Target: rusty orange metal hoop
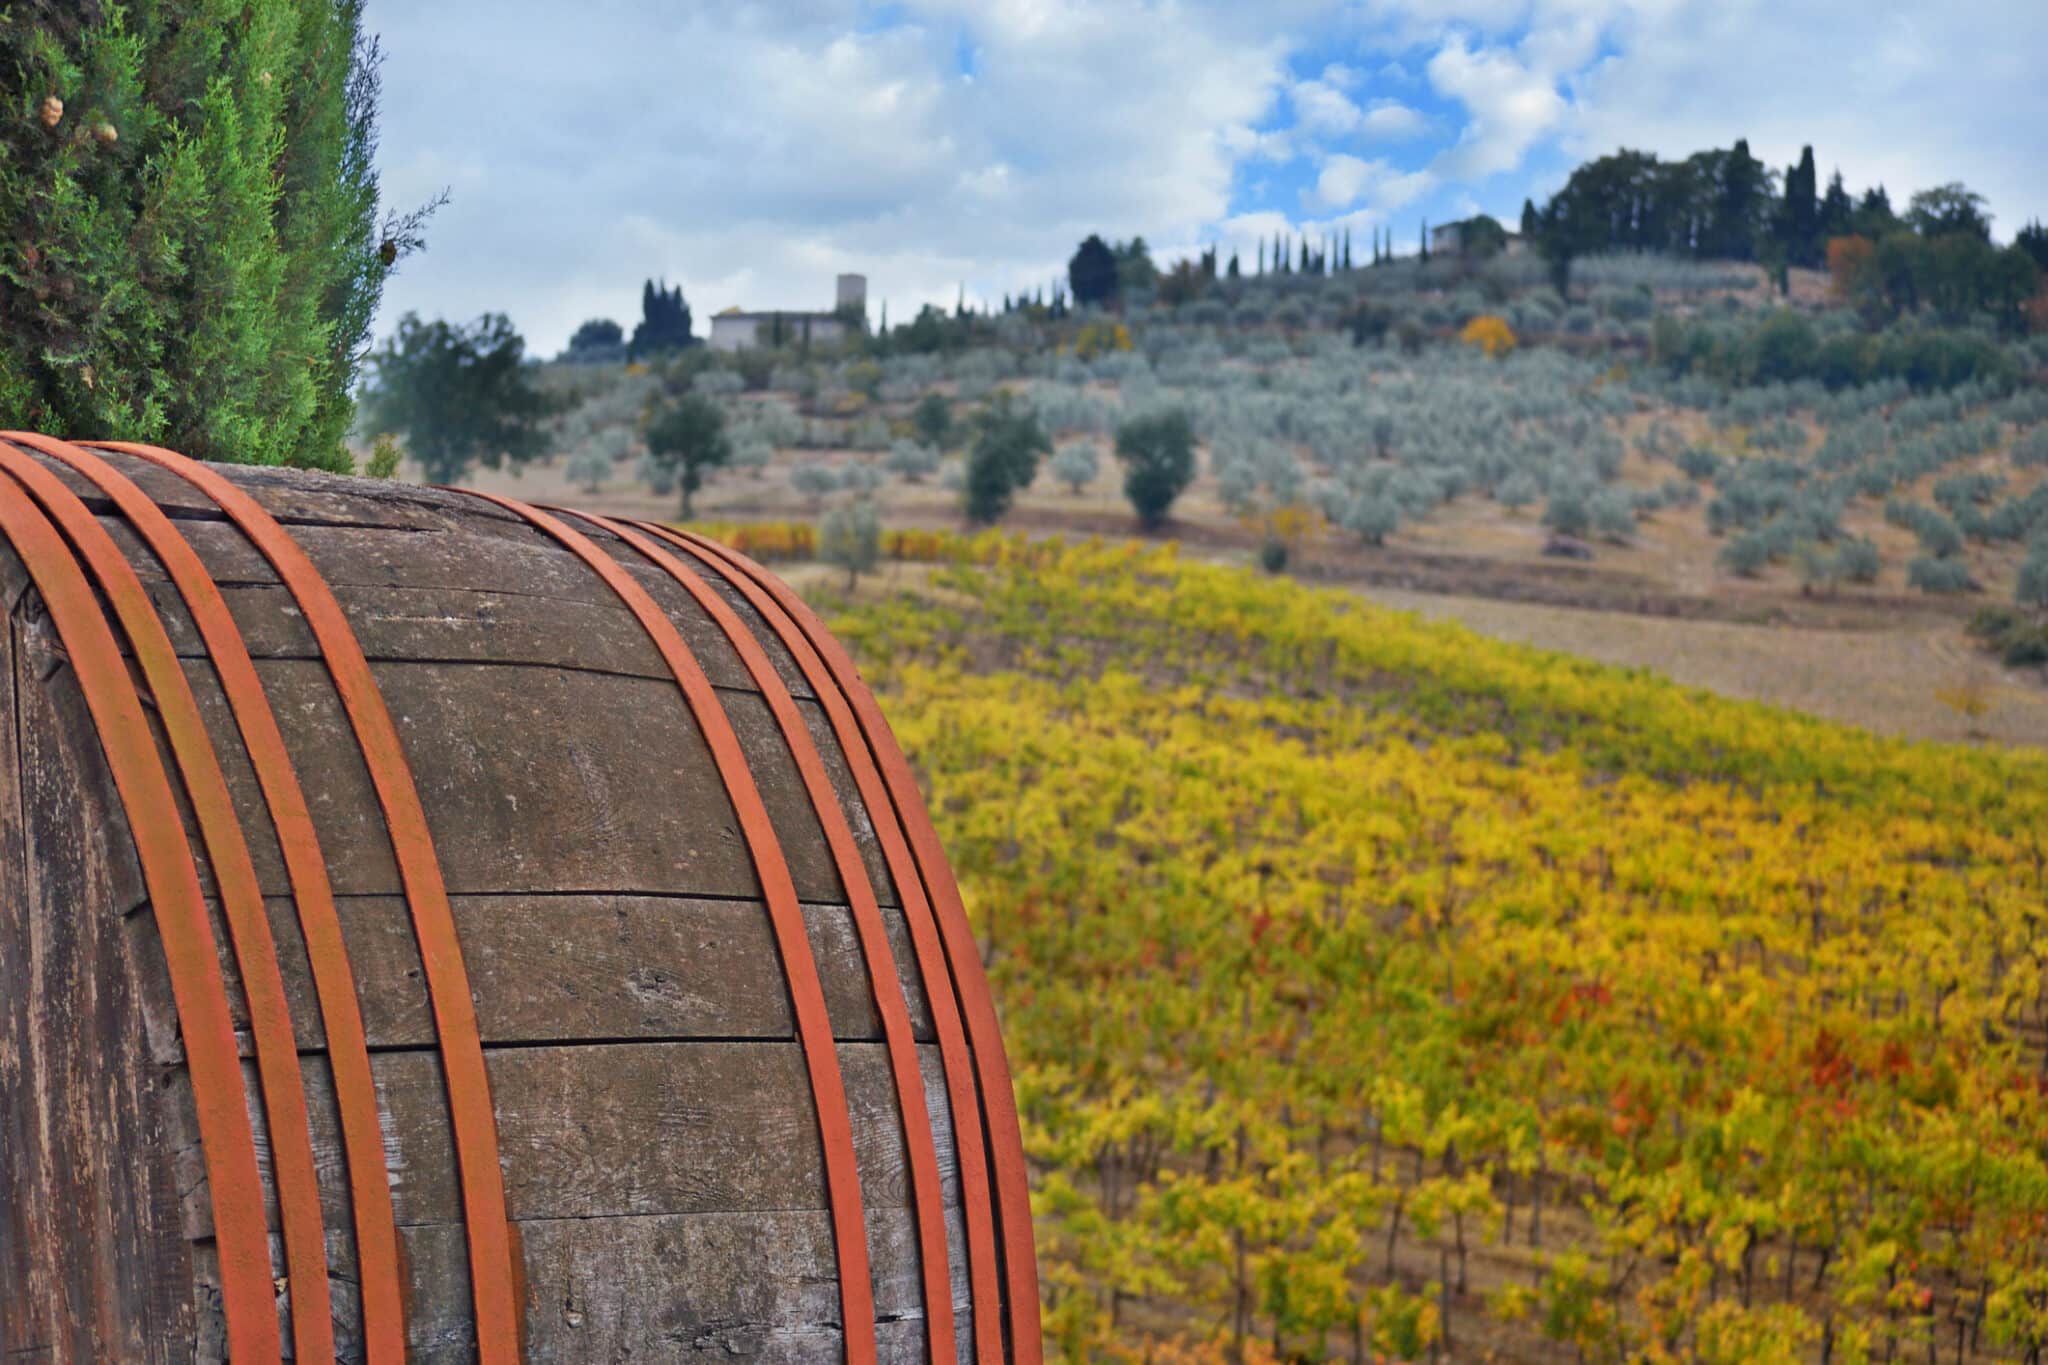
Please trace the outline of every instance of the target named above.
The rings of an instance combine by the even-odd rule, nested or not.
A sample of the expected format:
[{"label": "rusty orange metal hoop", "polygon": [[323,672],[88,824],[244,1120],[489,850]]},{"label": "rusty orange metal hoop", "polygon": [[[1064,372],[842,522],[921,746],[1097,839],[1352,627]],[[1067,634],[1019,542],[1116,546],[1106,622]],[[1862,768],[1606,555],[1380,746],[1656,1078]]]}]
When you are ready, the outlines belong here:
[{"label": "rusty orange metal hoop", "polygon": [[236,1360],[278,1361],[282,1347],[254,1138],[218,952],[181,816],[139,698],[90,584],[54,525],[13,479],[0,479],[0,530],[13,546],[43,598],[92,716],[128,821],[164,950],[193,1092],[212,1206],[229,1349]]},{"label": "rusty orange metal hoop", "polygon": [[98,455],[68,443],[27,433],[0,432],[0,439],[12,440],[65,464],[108,496],[164,567],[201,634],[264,795],[284,859],[321,1013],[350,1183],[365,1358],[372,1365],[402,1365],[407,1341],[397,1234],[382,1139],[380,1116],[353,974],[315,826],[276,719],[238,627],[208,569],[163,511],[130,479]]},{"label": "rusty orange metal hoop", "polygon": [[210,468],[162,448],[123,442],[91,442],[92,447],[135,455],[180,476],[214,501],[277,571],[311,628],[351,724],[382,807],[413,922],[437,1030],[462,1192],[480,1365],[509,1365],[520,1358],[520,1301],[491,1094],[474,1004],[436,851],[405,753],[366,658],[330,588],[305,552],[253,498]]},{"label": "rusty orange metal hoop", "polygon": [[910,842],[931,899],[959,996],[982,1089],[1001,1224],[1013,1356],[1019,1365],[1041,1365],[1043,1354],[1035,1247],[1030,1216],[1028,1175],[1012,1084],[984,968],[951,869],[944,856],[915,779],[876,702],[841,645],[810,609],[782,582],[746,556],[691,532],[672,533],[717,555],[745,573],[776,600],[809,639],[853,709]]},{"label": "rusty orange metal hoop", "polygon": [[819,1126],[837,1259],[848,1365],[875,1365],[877,1354],[874,1305],[862,1202],[850,1118],[830,1023],[800,907],[781,846],[738,739],[717,696],[674,625],[653,598],[607,552],[553,516],[512,499],[471,489],[451,489],[510,511],[575,554],[609,586],[640,622],[673,674],[707,744],[736,813],[763,891],[791,996],[799,1043],[804,1053]]},{"label": "rusty orange metal hoop", "polygon": [[950,1269],[936,1148],[911,1021],[877,899],[839,795],[833,787],[816,744],[786,684],[761,645],[730,605],[714,590],[659,543],[610,518],[571,509],[551,509],[568,513],[618,537],[671,577],[712,617],[734,648],[771,709],[811,799],[848,896],[884,1037],[901,1111],[919,1238],[929,1357],[933,1365],[955,1365],[957,1358]]},{"label": "rusty orange metal hoop", "polygon": [[937,938],[936,922],[920,874],[864,736],[837,683],[806,636],[778,601],[721,553],[715,543],[702,544],[659,524],[637,523],[646,532],[688,554],[741,593],[785,645],[822,705],[848,762],[900,894],[941,1048],[959,1162],[977,1356],[982,1365],[998,1365],[1004,1360],[1000,1279],[983,1116],[951,973]]},{"label": "rusty orange metal hoop", "polygon": [[294,1305],[318,1305],[318,1312],[293,1312],[295,1357],[326,1363],[335,1359],[323,1216],[301,1069],[280,967],[255,868],[210,736],[176,652],[134,568],[84,503],[55,475],[6,439],[0,439],[0,470],[26,489],[66,536],[99,585],[131,645],[136,662],[154,696],[159,719],[209,857],[245,999],[268,1133],[290,1291]]}]

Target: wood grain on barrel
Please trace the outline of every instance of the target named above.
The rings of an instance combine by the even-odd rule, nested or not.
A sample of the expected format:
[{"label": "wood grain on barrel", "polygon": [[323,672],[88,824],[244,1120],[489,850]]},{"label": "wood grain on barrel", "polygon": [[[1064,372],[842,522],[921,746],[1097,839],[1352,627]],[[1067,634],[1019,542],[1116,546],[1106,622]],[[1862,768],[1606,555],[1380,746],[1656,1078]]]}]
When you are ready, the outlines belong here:
[{"label": "wood grain on barrel", "polygon": [[[341,934],[322,849],[281,732],[238,628],[210,573],[157,504],[102,457],[62,442],[27,435],[16,439],[81,475],[110,499],[176,585],[179,601],[198,628],[208,659],[231,708],[292,884],[292,917],[274,916],[275,900],[262,904],[263,925],[279,917],[267,965],[274,973],[280,965],[279,932],[288,922],[293,966],[303,962],[317,998],[321,1041],[327,1046],[349,1169],[371,1174],[349,1182],[366,1356],[377,1365],[398,1365],[404,1358],[405,1338],[396,1237],[387,1182],[373,1176],[383,1167],[380,1122],[350,960]],[[224,959],[231,1011],[248,1001],[238,962]],[[315,1293],[294,1281],[292,1300],[313,1299],[324,1311],[335,1292],[347,1297],[346,1289]],[[312,1017],[303,992],[293,991],[287,1021]],[[292,1314],[294,1343],[311,1314]],[[243,1040],[246,1018],[237,1018],[237,1041]],[[259,826],[238,818],[241,831],[256,831]],[[244,865],[240,875],[253,881],[254,867]],[[145,948],[137,962],[156,960]],[[155,925],[140,916],[130,923]]]},{"label": "wood grain on barrel", "polygon": [[[228,1293],[226,1331],[233,1350],[244,1359],[267,1359],[281,1352],[278,1318],[271,1298],[253,1148],[234,1068],[234,1044],[213,939],[188,846],[175,823],[169,779],[143,709],[85,576],[58,533],[18,484],[0,478],[0,529],[28,569],[55,635],[41,641],[49,661],[37,666],[39,683],[63,671],[76,681],[87,715],[70,732],[81,749],[96,742],[105,758],[148,893],[159,919],[192,1082],[193,1109],[213,1190],[216,1237]],[[126,1316],[125,1276],[117,1262],[134,1233],[118,1215],[128,1212],[129,1173],[104,1165],[108,1146],[90,1115],[96,1089],[147,1084],[135,1071],[102,1078],[98,1037],[88,1036],[76,1061],[83,1077],[39,1075],[43,1118],[86,1127],[46,1141],[44,1155],[58,1184],[47,1215],[75,1226],[55,1235],[68,1255],[54,1270],[70,1287],[83,1277],[90,1296],[71,1305],[63,1330],[88,1333],[86,1356],[126,1350],[130,1333],[143,1326]],[[129,974],[116,970],[85,984],[85,1016],[109,1033],[133,1032],[132,1014],[117,1008],[93,1019],[94,1006],[120,1002]],[[70,774],[41,767],[24,751],[21,774],[28,803],[47,798],[66,785]],[[94,908],[72,899],[70,884],[57,884],[51,906],[31,909],[37,918],[58,921]],[[133,1272],[145,1280],[156,1269],[146,1250]],[[119,1123],[128,1107],[116,1098],[107,1122]],[[40,873],[47,851],[38,845],[29,865]],[[72,880],[86,882],[92,871],[74,868]],[[104,941],[97,926],[84,934]],[[108,811],[105,828],[119,828]]]},{"label": "wood grain on barrel", "polygon": [[[824,1156],[780,945],[729,787],[650,632],[588,565],[513,515],[464,496],[282,471],[219,469],[297,545],[328,585],[403,750],[440,863],[492,1100],[515,1277],[511,1320],[525,1360],[688,1359],[835,1360],[850,1347]],[[0,1350],[11,1360],[104,1358],[72,1319],[108,1299],[136,1347],[119,1358],[220,1360],[228,1346],[208,1180],[157,921],[75,681],[39,637],[28,599],[10,624],[0,718],[20,719],[0,749],[0,988],[60,969],[26,1008],[0,997],[0,1090],[57,1119],[87,1163],[50,1161],[20,1106],[0,1115],[0,1178],[38,1191],[22,1210],[0,1208],[0,1292],[26,1281],[50,1292],[30,1315],[0,1312]],[[757,644],[816,750],[877,913],[893,981],[874,981],[841,860],[763,684],[689,586],[593,531],[672,628],[709,685],[786,857],[798,936],[814,963],[827,1035],[843,1081],[872,1303],[862,1330],[879,1361],[930,1361],[934,1291],[950,1302],[959,1355],[1003,1355],[1003,1297],[976,1302],[955,1108],[921,953],[896,877],[908,864],[885,846],[902,835],[892,800],[879,829],[831,712],[754,594],[709,571],[699,577]],[[113,452],[107,460],[160,505],[217,588],[275,713],[333,884],[335,925],[354,973],[402,1269],[408,1359],[469,1362],[480,1356],[461,1180],[433,1000],[376,786],[314,631],[273,565],[209,494],[154,464]],[[254,861],[302,1062],[340,1358],[368,1356],[347,1159],[320,997],[270,804],[189,602],[113,500],[70,468],[51,464],[124,551],[182,662]],[[935,1156],[944,1239],[923,1233],[877,988],[901,993]],[[286,1269],[241,975],[224,943],[216,949],[255,1147],[272,1274]],[[53,1255],[13,1232],[86,1200],[133,1248],[48,1286]],[[216,927],[219,889],[189,800],[172,793]],[[972,1176],[987,1198],[981,1098],[969,1084]],[[0,593],[16,600],[26,580],[0,536]],[[91,1227],[71,1230],[64,1264],[97,1254]],[[67,946],[51,939],[60,899],[76,920]],[[950,970],[939,1001],[958,1019]]]},{"label": "wood grain on barrel", "polygon": [[749,577],[781,605],[815,649],[853,709],[909,842],[931,903],[958,991],[986,1107],[993,1179],[1000,1206],[1012,1336],[1010,1346],[1017,1360],[1034,1363],[1042,1358],[1036,1265],[1026,1168],[1012,1086],[984,970],[951,869],[938,843],[920,789],[874,698],[843,649],[813,613],[788,588],[744,556],[690,536]]},{"label": "wood grain on barrel", "polygon": [[107,445],[176,474],[211,499],[270,562],[312,628],[370,774],[414,924],[432,1004],[446,1084],[469,1249],[480,1359],[487,1365],[515,1360],[519,1352],[515,1256],[507,1223],[494,1116],[469,987],[439,861],[413,775],[412,763],[392,725],[391,714],[343,613],[316,568],[276,518],[230,480],[206,466],[161,448],[125,443]]},{"label": "wood grain on barrel", "polygon": [[[955,986],[916,867],[859,725],[821,658],[787,610],[746,573],[738,560],[700,538],[646,525],[643,529],[685,553],[746,598],[791,653],[821,703],[887,861],[903,893],[905,925],[912,936],[921,980],[932,984],[927,995],[941,1052],[951,1112],[965,1125],[959,1150],[963,1181],[968,1264],[975,1300],[987,1305],[999,1301],[998,1272],[982,1113],[966,1039],[955,1000]],[[976,1346],[980,1361],[995,1362],[1004,1357],[1000,1316],[991,1312],[978,1317]]]},{"label": "wood grain on barrel", "polygon": [[933,1365],[955,1365],[948,1254],[932,1128],[904,994],[888,988],[899,982],[899,970],[868,874],[841,800],[826,771],[811,730],[759,644],[715,591],[664,545],[641,532],[592,514],[575,514],[626,543],[681,584],[712,615],[740,653],[775,718],[786,749],[794,759],[847,894],[883,1031],[896,1091],[902,1140],[906,1146],[924,1275],[929,1349]]},{"label": "wood grain on barrel", "polygon": [[281,1210],[290,1293],[320,1304],[323,1311],[297,1315],[293,1340],[297,1359],[331,1363],[334,1351],[324,1239],[300,1066],[271,930],[235,807],[183,669],[133,569],[88,510],[53,474],[12,444],[0,443],[0,471],[24,488],[69,541],[130,644],[174,770],[186,794],[220,887],[219,907],[239,974],[261,1083],[259,1099],[273,1134],[276,1151],[271,1189]]}]

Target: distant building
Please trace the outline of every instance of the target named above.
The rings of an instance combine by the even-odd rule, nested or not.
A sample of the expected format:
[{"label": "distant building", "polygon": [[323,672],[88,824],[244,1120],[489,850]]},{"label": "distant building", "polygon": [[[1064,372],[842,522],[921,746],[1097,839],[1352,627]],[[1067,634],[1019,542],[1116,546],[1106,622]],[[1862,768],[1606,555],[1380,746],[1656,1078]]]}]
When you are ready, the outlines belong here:
[{"label": "distant building", "polygon": [[856,332],[865,332],[866,280],[861,274],[840,274],[836,281],[836,307],[830,311],[748,311],[733,305],[712,317],[708,345],[716,351],[736,351],[751,347],[801,346],[836,341]]},{"label": "distant building", "polygon": [[1520,254],[1525,247],[1520,233],[1502,230],[1500,224],[1489,216],[1480,215],[1473,218],[1431,228],[1430,249],[1433,254],[1453,255],[1468,254],[1468,250],[1486,255],[1483,243],[1490,238],[1496,243],[1494,250],[1510,256]]}]

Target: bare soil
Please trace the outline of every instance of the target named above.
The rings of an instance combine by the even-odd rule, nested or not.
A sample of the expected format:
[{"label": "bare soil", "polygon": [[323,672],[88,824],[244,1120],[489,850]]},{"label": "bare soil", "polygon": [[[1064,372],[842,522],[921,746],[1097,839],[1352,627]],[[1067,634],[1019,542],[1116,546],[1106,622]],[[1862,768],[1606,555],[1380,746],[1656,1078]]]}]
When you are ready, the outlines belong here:
[{"label": "bare soil", "polygon": [[[1962,627],[1986,601],[2008,600],[2017,562],[2012,552],[1992,550],[1972,561],[1985,593],[1936,598],[1906,589],[1903,564],[1913,555],[1911,536],[1883,522],[1879,508],[1859,505],[1845,520],[1850,531],[1874,539],[1887,560],[1878,582],[1808,594],[1789,567],[1777,566],[1754,580],[1731,576],[1715,563],[1721,541],[1707,532],[1701,507],[1665,509],[1643,523],[1629,545],[1597,544],[1591,563],[1548,558],[1534,508],[1515,514],[1485,499],[1461,498],[1374,548],[1327,528],[1296,547],[1288,571],[1306,581],[1347,588],[1387,605],[1463,624],[1483,634],[1657,672],[1680,682],[1910,738],[2048,746],[2048,672],[2004,669],[1971,642]],[[1231,515],[1204,474],[1178,503],[1172,521],[1147,538],[1120,495],[1118,471],[1105,446],[1098,479],[1074,493],[1045,474],[1020,496],[1003,525],[1029,534],[1177,540],[1189,554],[1225,562],[1254,563],[1264,531]],[[789,489],[786,466],[806,460],[839,463],[866,458],[849,451],[782,452],[764,474],[720,472],[696,500],[699,520],[815,520],[824,509]],[[631,516],[674,518],[679,505],[620,477],[591,492],[570,484],[556,460],[517,471],[477,470],[471,486],[526,499]],[[890,480],[879,495],[886,525],[962,529],[957,496],[932,482]],[[1622,481],[1648,487],[1673,476],[1669,466],[1646,466],[1632,456]],[[1954,704],[1967,695],[1987,708],[1973,720]],[[809,584],[837,583],[836,576],[800,574]]]}]

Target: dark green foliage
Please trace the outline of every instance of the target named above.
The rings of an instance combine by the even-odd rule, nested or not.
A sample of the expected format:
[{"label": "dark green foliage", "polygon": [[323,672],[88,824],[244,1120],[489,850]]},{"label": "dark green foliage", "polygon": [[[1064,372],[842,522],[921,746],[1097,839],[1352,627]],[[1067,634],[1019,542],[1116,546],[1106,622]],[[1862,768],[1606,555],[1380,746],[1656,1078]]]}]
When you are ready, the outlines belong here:
[{"label": "dark green foliage", "polygon": [[944,394],[929,390],[919,400],[912,412],[912,424],[919,440],[934,449],[945,450],[952,437],[954,426],[951,403]]},{"label": "dark green foliage", "polygon": [[1681,162],[1665,163],[1648,153],[1625,150],[1582,164],[1534,217],[1536,245],[1552,268],[1553,283],[1562,293],[1573,259],[1610,250],[1644,250],[1706,258],[1753,259],[1758,238],[1765,235],[1774,212],[1770,171],[1750,155],[1746,142],[1738,141],[1731,150],[1699,152]]},{"label": "dark green foliage", "polygon": [[1117,430],[1115,454],[1126,470],[1124,491],[1143,525],[1150,529],[1162,523],[1173,503],[1192,480],[1195,472],[1194,439],[1188,413],[1177,408],[1125,421]]},{"label": "dark green foliage", "polygon": [[[2038,287],[2041,271],[2030,252],[2018,243],[2001,249],[1967,226],[1931,232],[1893,230],[1877,239],[1869,262],[1842,283],[1861,315],[1874,324],[1926,311],[1947,323],[1964,323],[1982,314],[2013,335],[2025,330],[2029,322],[2024,308]],[[1925,209],[1922,220],[1934,226],[1967,213],[1958,209],[1941,213]]]},{"label": "dark green foliage", "polygon": [[2022,227],[2015,236],[2013,246],[2025,253],[2042,273],[2048,273],[2048,230],[2037,220]]},{"label": "dark green foliage", "polygon": [[1488,215],[1481,214],[1454,224],[1459,230],[1459,255],[1476,259],[1486,259],[1500,253],[1506,247],[1506,230],[1497,220]]},{"label": "dark green foliage", "polygon": [[681,514],[684,519],[692,517],[694,494],[701,488],[705,471],[727,463],[733,453],[721,407],[708,396],[692,392],[662,404],[651,414],[644,437],[651,460],[662,469],[672,471],[681,493]]},{"label": "dark green foliage", "polygon": [[630,358],[642,359],[663,351],[686,348],[699,342],[692,334],[692,316],[679,284],[672,289],[649,279],[643,284],[642,319],[636,326],[629,348]]},{"label": "dark green foliage", "polygon": [[1149,249],[1142,236],[1135,236],[1128,242],[1119,242],[1111,249],[1116,265],[1116,291],[1121,295],[1136,290],[1149,290],[1158,286],[1159,272],[1149,254]]},{"label": "dark green foliage", "polygon": [[1068,273],[1069,286],[1077,304],[1105,305],[1115,295],[1118,283],[1117,259],[1098,234],[1090,234],[1081,244],[1069,262]]},{"label": "dark green foliage", "polygon": [[1821,265],[1823,254],[1816,169],[1811,145],[1803,147],[1800,162],[1786,170],[1783,196],[1774,226],[1779,250],[1790,265],[1811,268]]},{"label": "dark green foliage", "polygon": [[119,8],[95,3],[26,4],[0,9],[0,217],[9,238],[0,255],[0,425],[161,443],[205,459],[351,470],[343,438],[355,414],[351,394],[382,284],[394,264],[420,247],[420,229],[434,206],[379,221],[374,157],[379,52],[361,33],[358,0],[255,0],[231,6],[151,0]]},{"label": "dark green foliage", "polygon": [[393,335],[369,358],[375,381],[364,393],[366,425],[374,432],[403,431],[409,453],[422,464],[430,483],[455,483],[474,462],[495,468],[508,461],[518,465],[543,450],[542,422],[553,406],[534,385],[532,370],[523,358],[523,340],[503,314],[488,314],[466,328],[439,319],[426,324],[409,312],[400,319]]},{"label": "dark green foliage", "polygon": [[1888,194],[1883,185],[1879,184],[1866,191],[1857,203],[1851,226],[1852,233],[1875,241],[1899,229],[1900,223],[1892,208]]},{"label": "dark green foliage", "polygon": [[1779,309],[1770,314],[1749,334],[1750,374],[1756,382],[1789,382],[1811,375],[1818,357],[1819,341],[1811,323],[1799,313]]},{"label": "dark green foliage", "polygon": [[1396,319],[1392,310],[1382,305],[1362,299],[1340,316],[1339,323],[1349,332],[1354,345],[1362,346],[1369,342],[1376,344],[1382,343]]},{"label": "dark green foliage", "polygon": [[1990,229],[1984,198],[1959,182],[1949,183],[1915,193],[1910,201],[1905,221],[1916,232],[1925,237],[1961,234],[1989,241]]},{"label": "dark green foliage", "polygon": [[1896,378],[1919,390],[1944,389],[1975,382],[2002,389],[2017,380],[2021,368],[2011,351],[1980,331],[1902,324],[1875,334],[1837,334],[1822,341],[1802,315],[1780,310],[1766,316],[1752,328],[1739,323],[1661,318],[1652,330],[1656,360],[1675,374],[1698,374],[1731,385],[1816,379],[1834,387]]},{"label": "dark green foliage", "polygon": [[1712,449],[1696,446],[1688,446],[1678,454],[1677,463],[1682,473],[1693,479],[1712,480],[1722,467],[1722,459]]},{"label": "dark green foliage", "polygon": [[982,523],[993,523],[1007,511],[1015,492],[1033,483],[1040,457],[1051,453],[1052,444],[1031,407],[1015,403],[1008,390],[1000,390],[991,405],[976,416],[977,436],[969,453],[965,475],[965,502],[968,519]]},{"label": "dark green foliage", "polygon": [[1289,559],[1289,550],[1285,541],[1276,536],[1268,536],[1262,541],[1259,552],[1259,562],[1265,571],[1272,574],[1279,574],[1286,569]]},{"label": "dark green foliage", "polygon": [[1855,202],[1846,190],[1841,174],[1838,169],[1832,176],[1818,207],[1817,233],[1824,252],[1826,242],[1835,237],[1849,235],[1854,229]]},{"label": "dark green foliage", "polygon": [[571,338],[561,359],[574,363],[612,363],[625,359],[627,354],[623,330],[619,323],[609,319],[589,319],[579,326]]}]

